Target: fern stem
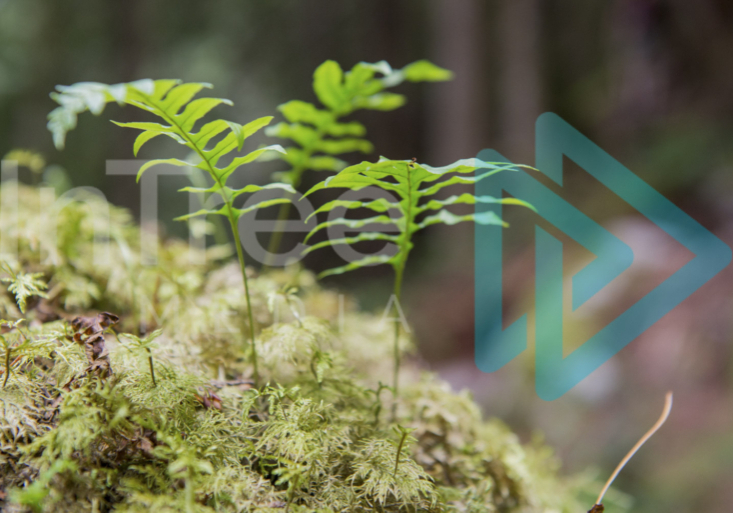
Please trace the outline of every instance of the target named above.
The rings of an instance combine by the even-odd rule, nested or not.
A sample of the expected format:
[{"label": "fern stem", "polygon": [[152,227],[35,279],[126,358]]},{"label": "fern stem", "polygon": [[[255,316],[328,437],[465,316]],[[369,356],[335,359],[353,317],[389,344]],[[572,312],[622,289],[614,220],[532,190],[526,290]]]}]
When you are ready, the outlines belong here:
[{"label": "fern stem", "polygon": [[258,357],[255,339],[255,335],[254,320],[252,312],[249,288],[244,257],[243,250],[235,218],[234,218],[231,205],[229,211],[228,219],[229,219],[236,246],[238,259],[240,266],[243,279],[247,308],[250,340],[251,342],[253,370],[253,379],[257,387],[259,383]]},{"label": "fern stem", "polygon": [[398,469],[400,459],[401,451],[403,447],[405,441],[408,434],[408,431],[401,429],[402,433],[397,449],[394,472],[393,473],[393,478],[396,478],[396,476]]},{"label": "fern stem", "polygon": [[148,347],[147,351],[149,354],[148,358],[150,370],[153,385],[154,389],[157,385],[154,371],[153,358],[150,350]]},{"label": "fern stem", "polygon": [[3,382],[3,387],[4,389],[9,379],[10,371],[10,365],[11,353],[10,346],[6,343],[4,339],[3,340],[5,347],[5,374]]},{"label": "fern stem", "polygon": [[[401,320],[399,315],[396,315],[394,322],[393,357],[394,357],[393,382],[393,393],[395,400],[398,395],[400,359],[399,343],[400,327]],[[400,303],[402,283],[403,280],[404,270],[406,260],[403,259],[395,270],[395,278],[393,295],[394,297],[396,308],[401,309]]]},{"label": "fern stem", "polygon": [[[278,214],[274,232],[268,246],[268,253],[274,256],[278,251],[283,237],[285,223],[288,219],[291,206],[291,202],[281,204]],[[296,191],[301,183],[303,173],[308,169],[304,163],[294,167],[291,171],[293,178],[291,184]],[[315,143],[307,147],[303,148],[302,162],[308,162],[315,151]],[[268,256],[267,261],[263,264],[263,268],[267,269],[272,267],[272,261],[273,257]],[[323,128],[316,128],[316,140],[320,140],[324,134]],[[333,115],[331,122],[335,122],[339,116]]]},{"label": "fern stem", "polygon": [[280,206],[274,232],[273,233],[268,246],[268,253],[267,260],[263,263],[263,268],[268,269],[272,267],[275,254],[279,249],[284,231],[285,222],[289,216],[290,208],[290,203],[282,203]]},{"label": "fern stem", "polygon": [[[412,193],[412,184],[410,172],[412,168],[412,164],[408,164],[407,169],[407,188],[408,194],[406,200],[406,210],[404,214],[404,231],[399,244],[400,258],[395,267],[395,278],[393,295],[395,299],[395,305],[398,310],[398,314],[402,311],[401,304],[401,292],[404,273],[405,268],[410,249],[411,227],[414,215],[412,207],[413,200]],[[399,340],[401,316],[395,316],[393,349],[394,359],[393,384],[395,402],[398,396],[399,384],[399,373],[400,361]],[[393,405],[392,415],[394,419],[396,408],[396,401]]]},{"label": "fern stem", "polygon": [[243,250],[237,226],[237,220],[234,216],[233,204],[233,200],[226,191],[227,190],[220,178],[215,171],[214,166],[201,149],[193,140],[188,132],[182,129],[182,128],[175,118],[167,115],[165,111],[148,98],[148,102],[156,107],[162,117],[168,121],[190,145],[206,165],[209,173],[213,180],[219,185],[221,192],[220,194],[226,205],[230,224],[236,248],[244,285],[246,304],[249,321],[249,331],[253,358],[253,376],[256,387],[259,383],[258,362],[258,357],[256,348],[254,323],[251,305],[249,289]]},{"label": "fern stem", "polygon": [[[284,231],[285,224],[289,216],[291,206],[291,202],[281,204],[279,210],[274,231],[268,245],[268,257],[266,261],[263,265],[264,270],[273,267],[273,257],[279,250]],[[301,177],[307,168],[302,164],[293,168],[292,173],[294,177],[291,184],[296,191],[301,182]],[[314,151],[314,147],[306,148],[302,157],[304,162],[308,162]],[[320,129],[316,132],[319,139],[322,135],[322,130]]]}]

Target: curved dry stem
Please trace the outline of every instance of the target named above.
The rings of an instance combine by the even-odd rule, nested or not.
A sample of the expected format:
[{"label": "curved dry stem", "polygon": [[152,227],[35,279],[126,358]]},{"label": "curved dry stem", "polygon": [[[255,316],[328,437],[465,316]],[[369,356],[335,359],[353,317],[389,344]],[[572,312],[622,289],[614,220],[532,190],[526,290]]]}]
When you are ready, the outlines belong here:
[{"label": "curved dry stem", "polygon": [[602,489],[596,502],[596,505],[601,505],[603,497],[619,473],[627,463],[636,453],[639,449],[665,422],[670,414],[673,402],[673,395],[671,391],[666,393],[664,408],[662,414],[655,424],[649,429],[626,455],[616,468]]}]

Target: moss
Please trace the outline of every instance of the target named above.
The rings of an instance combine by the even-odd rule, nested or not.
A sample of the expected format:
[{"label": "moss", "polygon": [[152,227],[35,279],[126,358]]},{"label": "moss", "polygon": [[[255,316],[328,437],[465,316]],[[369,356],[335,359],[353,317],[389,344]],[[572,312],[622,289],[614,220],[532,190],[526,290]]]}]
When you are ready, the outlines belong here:
[{"label": "moss", "polygon": [[[70,203],[54,215],[41,213],[37,190],[20,187],[20,227],[1,227],[3,235],[22,248],[14,268],[41,273],[49,285],[48,298],[29,298],[24,333],[11,326],[4,329],[14,361],[7,385],[0,392],[0,507],[7,511],[305,512],[420,511],[501,512],[584,512],[578,498],[588,480],[560,477],[556,458],[541,442],[525,445],[499,420],[484,420],[468,392],[454,393],[447,384],[408,361],[404,367],[403,392],[393,410],[391,392],[380,381],[391,374],[392,329],[352,302],[318,286],[310,273],[296,268],[251,275],[252,306],[261,350],[261,374],[267,386],[252,388],[249,348],[241,342],[247,329],[237,267],[213,259],[200,266],[191,265],[188,246],[176,240],[159,242],[157,265],[142,266],[139,233],[128,213],[94,198]],[[71,318],[107,310],[121,316],[117,331],[132,333],[129,338],[106,331],[103,341],[111,372],[94,372],[82,337],[75,337]],[[152,349],[156,380],[153,385],[147,353],[134,350],[140,325],[148,332],[163,329]],[[273,307],[276,294],[296,287],[306,313],[289,311],[290,301],[280,301],[280,311]],[[9,292],[0,293],[2,316],[11,321],[22,317]],[[109,233],[97,230],[106,210],[110,213]],[[45,245],[57,220],[57,244]],[[403,436],[391,429],[397,424],[413,430]],[[94,237],[105,258],[94,259]],[[409,340],[402,349],[411,352]]]}]

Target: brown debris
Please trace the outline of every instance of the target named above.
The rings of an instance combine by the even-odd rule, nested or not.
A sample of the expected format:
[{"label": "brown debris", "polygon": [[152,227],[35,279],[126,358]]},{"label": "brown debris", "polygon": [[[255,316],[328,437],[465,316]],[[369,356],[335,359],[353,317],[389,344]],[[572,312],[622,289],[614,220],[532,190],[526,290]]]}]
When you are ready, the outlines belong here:
[{"label": "brown debris", "polygon": [[195,398],[207,409],[213,408],[218,410],[222,410],[222,399],[216,394],[210,391],[206,391],[201,394],[195,394]]},{"label": "brown debris", "polygon": [[113,313],[103,312],[94,317],[77,317],[70,321],[71,326],[74,331],[73,340],[79,344],[84,346],[85,353],[90,364],[86,371],[105,378],[112,374],[108,352],[105,344],[104,333],[107,329],[119,322],[119,317]]},{"label": "brown debris", "polygon": [[108,312],[103,312],[94,317],[88,317],[80,316],[71,320],[71,325],[75,332],[86,335],[99,334],[108,328],[118,323],[120,318],[116,315]]},{"label": "brown debris", "polygon": [[605,508],[604,507],[602,504],[597,504],[593,506],[593,508],[587,513],[603,513]]}]

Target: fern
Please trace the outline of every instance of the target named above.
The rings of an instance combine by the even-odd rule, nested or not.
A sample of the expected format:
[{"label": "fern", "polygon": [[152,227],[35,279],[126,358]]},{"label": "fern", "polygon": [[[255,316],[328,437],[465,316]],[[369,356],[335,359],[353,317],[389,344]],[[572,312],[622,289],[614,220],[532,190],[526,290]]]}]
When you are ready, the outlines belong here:
[{"label": "fern", "polygon": [[[416,506],[422,509],[429,507],[428,501],[433,502],[435,498],[434,485],[430,475],[408,455],[407,445],[417,441],[402,431],[399,444],[380,439],[372,439],[362,442],[353,464],[354,473],[350,478],[357,489],[358,496],[373,506],[378,505],[377,510],[391,506],[398,510],[406,506]],[[395,460],[399,462],[399,466],[395,467]]]},{"label": "fern", "polygon": [[23,339],[23,343],[17,346],[13,347],[13,341],[9,340],[10,334],[6,337],[0,333],[0,345],[2,346],[4,363],[4,375],[2,388],[5,388],[8,382],[12,369],[11,359],[14,352],[22,353],[30,344],[27,338],[20,331],[20,324],[26,321],[23,318],[15,322],[0,320],[0,327],[5,328],[9,328],[17,331]]},{"label": "fern", "polygon": [[[319,108],[311,103],[295,100],[282,104],[278,108],[287,121],[279,123],[265,130],[267,135],[293,141],[295,145],[286,148],[285,153],[279,156],[291,167],[288,171],[278,173],[277,178],[297,189],[306,170],[337,172],[344,168],[346,164],[335,155],[358,151],[366,154],[373,151],[373,145],[364,138],[366,131],[364,125],[356,121],[340,122],[341,118],[361,109],[390,111],[405,105],[404,95],[384,91],[403,82],[444,81],[452,78],[452,72],[436,66],[426,60],[417,61],[400,70],[395,70],[385,61],[372,64],[361,62],[345,73],[337,62],[329,60],[317,67],[313,77],[313,89],[323,108]],[[277,252],[281,239],[285,221],[289,215],[290,203],[284,203],[280,208],[277,224],[268,250],[272,254]]]},{"label": "fern", "polygon": [[9,283],[8,289],[15,297],[16,301],[21,313],[25,313],[28,298],[35,296],[44,298],[48,297],[45,291],[48,285],[40,279],[45,273],[30,273],[14,272],[10,265],[4,262],[0,264],[0,269],[11,276],[0,279],[4,283]]},{"label": "fern", "polygon": [[195,485],[202,474],[213,474],[214,469],[211,463],[206,459],[206,455],[200,455],[196,449],[184,441],[180,435],[158,432],[157,437],[165,444],[154,448],[152,452],[154,456],[168,461],[167,472],[172,479],[183,479],[184,483],[185,511],[191,513],[197,509],[195,502]]},{"label": "fern", "polygon": [[[355,230],[371,225],[396,226],[400,233],[393,235],[377,231],[365,231],[356,236],[323,241],[306,248],[305,253],[329,246],[341,244],[353,244],[364,241],[382,240],[395,244],[397,249],[395,255],[372,255],[339,267],[322,272],[318,278],[340,274],[371,265],[389,264],[394,268],[395,274],[393,294],[396,304],[400,301],[403,277],[409,254],[413,247],[412,236],[422,229],[435,224],[453,225],[460,222],[471,221],[485,225],[506,225],[494,212],[456,215],[445,208],[454,205],[473,205],[479,203],[498,203],[519,205],[532,208],[527,202],[513,198],[497,198],[466,193],[451,196],[445,199],[430,199],[433,195],[445,188],[457,184],[471,184],[504,170],[512,170],[510,165],[488,163],[475,159],[464,159],[447,166],[437,168],[411,161],[390,160],[382,158],[376,163],[364,162],[347,168],[313,187],[305,196],[323,188],[346,188],[357,190],[372,186],[385,190],[396,196],[395,201],[382,198],[366,202],[360,201],[334,200],[318,208],[312,215],[322,212],[329,212],[337,208],[355,209],[364,208],[374,211],[376,216],[358,220],[341,218],[320,223],[306,236],[305,243],[316,233],[332,226],[343,226]],[[399,347],[400,322],[397,317],[394,324],[394,339],[393,350],[394,362],[393,391],[397,395],[400,352]],[[389,217],[388,212],[396,212],[398,217]],[[422,215],[435,211],[432,215]]]},{"label": "fern", "polygon": [[122,336],[130,341],[128,349],[132,352],[147,359],[149,367],[151,379],[153,387],[157,387],[156,379],[154,369],[154,364],[152,350],[158,347],[155,339],[161,335],[163,329],[158,329],[151,333],[146,337],[142,338],[131,334],[125,334]]},{"label": "fern", "polygon": [[[275,387],[252,388],[243,373],[251,368],[245,347],[229,343],[242,320],[230,314],[230,305],[243,302],[242,294],[226,286],[232,276],[226,267],[211,273],[189,261],[185,242],[170,240],[160,245],[158,266],[140,267],[139,231],[128,212],[110,206],[114,243],[105,262],[92,259],[93,223],[104,210],[100,199],[85,204],[71,203],[62,211],[56,248],[64,273],[48,262],[35,269],[53,277],[54,299],[32,314],[29,325],[5,324],[1,333],[11,348],[11,375],[4,390],[0,376],[0,491],[0,511],[18,511],[39,506],[43,512],[117,511],[121,513],[262,511],[384,513],[452,511],[586,511],[575,497],[578,490],[596,495],[602,483],[557,477],[559,462],[541,445],[526,446],[501,422],[481,420],[480,409],[467,392],[455,394],[450,385],[429,374],[410,362],[401,387],[398,424],[415,428],[398,451],[401,434],[392,433],[384,411],[388,402],[378,381],[391,367],[391,326],[381,326],[378,315],[360,310],[351,298],[340,301],[336,291],[322,289],[310,272],[292,269],[260,275],[250,281],[255,317],[270,325],[267,304],[272,292],[290,293],[295,286],[307,312],[299,324],[294,316],[258,334],[261,379]],[[85,307],[85,313],[111,309],[120,316],[120,325],[131,328],[141,318],[165,329],[154,352],[157,387],[152,387],[145,351],[128,351],[129,343],[107,344],[114,374],[106,377],[85,374],[90,361],[66,321],[44,322],[47,308],[66,318],[63,306],[69,279],[80,277],[99,288],[100,296]],[[4,230],[12,239],[22,232],[40,240],[50,217],[38,208],[39,192],[20,185],[19,218],[24,230]],[[128,285],[134,275],[141,294],[155,298],[162,313],[159,321],[141,314]],[[42,262],[38,247],[20,243],[18,262]],[[628,500],[616,493],[605,497],[607,511],[628,511]],[[77,466],[73,471],[58,462],[56,474],[45,472],[59,461]],[[12,301],[10,294],[0,294],[2,308]],[[0,345],[0,373],[4,373],[4,353]],[[282,310],[287,310],[286,298],[276,296]],[[225,376],[213,379],[220,364]],[[201,404],[200,397],[210,398],[213,405]],[[334,330],[341,315],[344,319],[339,331]]]},{"label": "fern", "polygon": [[41,512],[51,489],[50,486],[52,479],[58,474],[66,471],[73,472],[78,470],[77,465],[72,461],[68,459],[58,459],[46,470],[39,475],[33,483],[21,490],[11,490],[10,496],[13,501],[20,505],[27,506],[35,512]]},{"label": "fern", "polygon": [[255,160],[266,152],[273,150],[283,152],[282,146],[276,145],[260,148],[245,155],[233,158],[229,164],[217,168],[220,160],[237,150],[241,150],[246,139],[270,123],[273,117],[262,117],[244,125],[220,119],[209,122],[194,131],[196,125],[209,111],[222,104],[232,105],[229,100],[216,98],[193,98],[201,91],[212,86],[204,83],[181,83],[175,80],[141,80],[125,84],[109,85],[94,83],[81,83],[67,87],[57,86],[58,93],[52,93],[52,98],[61,105],[49,114],[48,127],[58,148],[63,148],[66,133],[75,127],[78,114],[87,110],[96,115],[101,114],[106,103],[113,102],[130,104],[155,115],[163,120],[165,124],[147,122],[115,123],[120,126],[141,130],[134,144],[135,156],[145,143],[162,135],[169,137],[196,154],[201,162],[195,163],[175,158],[152,160],[143,165],[138,172],[138,181],[146,170],[155,165],[162,164],[196,168],[208,173],[214,184],[210,187],[185,187],[181,191],[219,195],[224,202],[221,208],[205,209],[177,218],[183,220],[211,214],[225,217],[229,222],[236,248],[244,285],[246,299],[250,341],[255,380],[259,379],[254,319],[252,313],[244,255],[237,226],[241,216],[257,209],[288,202],[289,198],[279,198],[262,201],[245,209],[236,208],[233,201],[241,195],[271,189],[295,192],[289,184],[275,183],[262,186],[250,184],[240,189],[234,189],[226,185],[229,177],[242,166]]}]

